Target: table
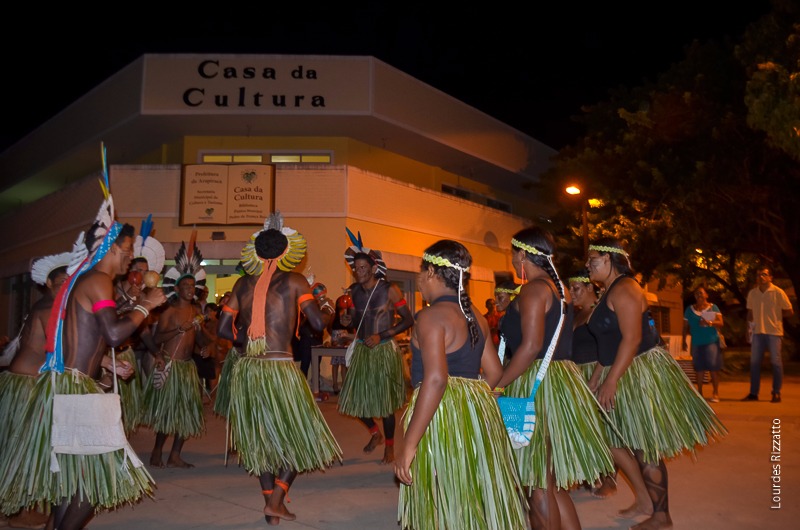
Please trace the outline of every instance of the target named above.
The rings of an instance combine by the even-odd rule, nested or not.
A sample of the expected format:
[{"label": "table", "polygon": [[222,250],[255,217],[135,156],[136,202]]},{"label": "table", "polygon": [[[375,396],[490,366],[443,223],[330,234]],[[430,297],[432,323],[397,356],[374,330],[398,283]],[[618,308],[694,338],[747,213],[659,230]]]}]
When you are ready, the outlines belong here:
[{"label": "table", "polygon": [[312,347],[311,362],[311,389],[313,393],[319,393],[319,373],[320,357],[345,357],[347,347]]}]

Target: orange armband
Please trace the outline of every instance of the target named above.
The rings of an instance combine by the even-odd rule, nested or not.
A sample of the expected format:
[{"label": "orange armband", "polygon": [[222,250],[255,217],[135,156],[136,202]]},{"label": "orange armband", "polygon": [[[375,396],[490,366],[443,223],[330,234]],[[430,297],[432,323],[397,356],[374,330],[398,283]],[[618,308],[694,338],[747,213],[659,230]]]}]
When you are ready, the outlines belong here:
[{"label": "orange armband", "polygon": [[298,298],[297,302],[298,306],[302,305],[302,304],[307,301],[315,299],[314,298],[312,294],[304,294],[299,297]]}]

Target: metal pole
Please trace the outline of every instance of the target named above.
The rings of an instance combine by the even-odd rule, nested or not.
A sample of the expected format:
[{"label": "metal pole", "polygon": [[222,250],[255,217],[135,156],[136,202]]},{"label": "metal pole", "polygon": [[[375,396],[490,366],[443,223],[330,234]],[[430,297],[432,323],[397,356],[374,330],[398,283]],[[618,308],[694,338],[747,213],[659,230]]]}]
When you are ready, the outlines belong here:
[{"label": "metal pole", "polygon": [[582,233],[583,237],[584,259],[585,262],[588,258],[589,235],[588,232],[588,217],[587,206],[588,200],[582,200]]}]

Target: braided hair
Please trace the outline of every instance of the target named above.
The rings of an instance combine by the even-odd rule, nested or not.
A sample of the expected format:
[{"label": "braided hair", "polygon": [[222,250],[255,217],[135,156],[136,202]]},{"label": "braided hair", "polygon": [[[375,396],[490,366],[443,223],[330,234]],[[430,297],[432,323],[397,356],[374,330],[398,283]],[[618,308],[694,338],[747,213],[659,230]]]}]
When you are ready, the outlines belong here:
[{"label": "braided hair", "polygon": [[[468,270],[472,263],[472,259],[467,249],[461,244],[452,240],[441,240],[428,247],[424,252],[424,258],[421,266],[422,270],[432,267],[436,275],[442,278],[446,287],[455,290],[459,293],[459,305],[466,318],[470,335],[470,342],[473,347],[480,338],[478,327],[475,316],[472,310],[472,302],[463,284],[471,277]],[[428,260],[428,257],[436,259],[439,263]]]},{"label": "braided hair", "polygon": [[534,264],[547,272],[553,281],[558,291],[561,300],[562,312],[566,311],[567,303],[564,288],[553,263],[553,256],[555,252],[555,243],[552,234],[538,227],[530,227],[517,232],[512,239],[512,248],[519,250],[524,250],[526,258]]}]

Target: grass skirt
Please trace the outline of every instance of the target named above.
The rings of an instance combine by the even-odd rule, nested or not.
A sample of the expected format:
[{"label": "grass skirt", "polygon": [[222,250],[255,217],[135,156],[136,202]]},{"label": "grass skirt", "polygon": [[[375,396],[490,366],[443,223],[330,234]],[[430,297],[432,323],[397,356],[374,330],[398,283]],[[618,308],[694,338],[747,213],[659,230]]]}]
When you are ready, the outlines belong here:
[{"label": "grass skirt", "polygon": [[591,362],[587,363],[576,364],[576,366],[583,377],[585,381],[589,381],[597,365],[596,360]]},{"label": "grass skirt", "polygon": [[357,341],[349,368],[338,398],[338,408],[340,413],[359,418],[383,418],[391,415],[403,406],[406,395],[406,385],[403,374],[402,360],[394,341],[384,342],[373,348],[368,347],[361,341]]},{"label": "grass skirt", "polygon": [[[1,494],[4,513],[11,513],[42,502],[58,504],[77,495],[94,506],[97,511],[135,503],[145,494],[152,496],[154,481],[144,466],[135,469],[125,456],[124,449],[98,455],[80,455],[58,454],[57,457],[61,471],[57,473],[50,472],[53,390],[50,373],[44,373],[37,379],[31,399],[25,410],[22,429],[17,433],[19,437],[14,443],[20,450],[2,465],[2,485]],[[69,371],[56,375],[57,392],[67,394],[103,393],[101,389],[93,379],[76,371]]]},{"label": "grass skirt", "polygon": [[241,356],[236,348],[231,348],[228,353],[224,361],[217,387],[215,400],[213,408],[215,413],[223,417],[227,418],[229,413],[230,399],[230,381],[234,366]]},{"label": "grass skirt", "polygon": [[[614,463],[603,426],[604,420],[596,399],[590,391],[576,365],[571,361],[555,361],[550,364],[535,397],[536,425],[531,443],[525,447],[514,450],[521,483],[527,488],[545,489],[547,485],[547,447],[550,447],[552,461],[551,465],[556,487],[566,490],[583,482],[592,483],[601,476],[614,472]],[[530,395],[541,360],[536,360],[522,375],[506,387],[505,395],[512,397],[526,397]]]},{"label": "grass skirt", "polygon": [[[442,399],[426,431],[420,441],[410,470],[414,480],[411,486],[400,484],[398,518],[403,529],[443,529],[510,530],[527,528],[526,501],[523,496],[515,466],[513,452],[495,399],[484,381],[454,377],[450,377]],[[416,389],[404,418],[404,429],[408,428],[419,395]]]},{"label": "grass skirt", "polygon": [[126,435],[130,436],[136,429],[139,425],[141,421],[143,405],[144,401],[143,396],[143,385],[135,354],[131,347],[116,353],[117,360],[129,362],[134,370],[134,374],[127,380],[118,377],[118,386],[121,404],[123,423]]},{"label": "grass skirt", "polygon": [[[653,463],[676,456],[685,450],[694,453],[696,445],[706,445],[714,438],[721,438],[727,430],[711,408],[699,394],[677,362],[663,348],[657,347],[636,357],[618,382],[614,409],[609,414],[611,420],[627,442],[629,448],[643,451],[645,461]],[[603,367],[601,382],[605,380],[611,367]]]},{"label": "grass skirt", "polygon": [[182,438],[197,437],[204,433],[205,427],[200,381],[198,377],[195,362],[191,359],[186,360],[173,360],[170,372],[162,388],[158,389],[153,386],[152,378],[149,379],[145,390],[143,424],[149,425],[156,433],[178,436]]},{"label": "grass skirt", "polygon": [[0,458],[5,459],[5,451],[9,450],[16,451],[17,447],[8,443],[12,428],[21,424],[25,408],[31,395],[36,380],[36,376],[17,374],[8,371],[0,372]]},{"label": "grass skirt", "polygon": [[283,470],[293,470],[301,473],[316,470],[323,470],[342,458],[342,452],[316,403],[304,376],[291,359],[269,359],[246,356],[236,361],[231,378],[231,395],[229,419],[234,448],[238,450],[241,464],[253,475],[260,475],[266,472],[278,474]]}]

